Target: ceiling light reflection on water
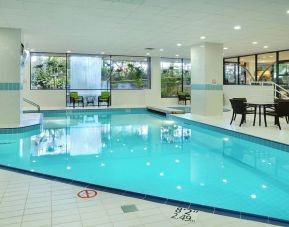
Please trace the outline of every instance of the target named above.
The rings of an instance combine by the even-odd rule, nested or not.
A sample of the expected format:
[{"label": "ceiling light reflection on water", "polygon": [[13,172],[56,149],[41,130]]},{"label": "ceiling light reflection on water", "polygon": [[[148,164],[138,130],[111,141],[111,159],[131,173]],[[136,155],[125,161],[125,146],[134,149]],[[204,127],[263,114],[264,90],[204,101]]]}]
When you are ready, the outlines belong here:
[{"label": "ceiling light reflection on water", "polygon": [[[44,128],[42,132],[29,132],[23,133],[16,137],[9,135],[0,135],[0,140],[14,142],[12,143],[0,143],[0,164],[89,183],[183,201],[228,209],[242,211],[279,218],[289,218],[289,171],[287,167],[289,160],[288,153],[208,129],[195,125],[188,125],[152,114],[145,111],[138,113],[125,113],[116,111],[112,113],[60,114],[58,116],[44,117]],[[256,206],[251,206],[253,201]],[[52,122],[56,118],[56,123]]]}]

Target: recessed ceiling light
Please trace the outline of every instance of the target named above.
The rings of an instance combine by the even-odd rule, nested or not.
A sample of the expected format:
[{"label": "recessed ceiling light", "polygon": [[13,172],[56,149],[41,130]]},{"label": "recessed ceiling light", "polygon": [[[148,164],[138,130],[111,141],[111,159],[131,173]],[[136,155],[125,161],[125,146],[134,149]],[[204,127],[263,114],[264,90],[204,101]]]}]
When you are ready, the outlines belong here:
[{"label": "recessed ceiling light", "polygon": [[235,25],[234,28],[234,30],[240,30],[241,28],[241,26],[239,25]]},{"label": "recessed ceiling light", "polygon": [[180,43],[175,44],[178,46],[182,46],[182,44]]},{"label": "recessed ceiling light", "polygon": [[266,49],[269,47],[266,45],[263,47]]},{"label": "recessed ceiling light", "polygon": [[177,57],[179,57],[179,54],[174,55]]},{"label": "recessed ceiling light", "polygon": [[228,50],[228,47],[225,47],[222,49],[227,50]]},{"label": "recessed ceiling light", "polygon": [[286,13],[289,14],[289,10],[287,10]]},{"label": "recessed ceiling light", "polygon": [[259,43],[257,41],[253,41],[253,42],[251,43],[255,45]]},{"label": "recessed ceiling light", "polygon": [[149,52],[145,54],[149,56],[151,54]]},{"label": "recessed ceiling light", "polygon": [[199,38],[203,40],[207,38],[205,36],[201,36],[201,37]]},{"label": "recessed ceiling light", "polygon": [[30,49],[31,52],[32,50],[32,52],[36,50],[32,49]]},{"label": "recessed ceiling light", "polygon": [[69,50],[67,50],[66,53],[71,53],[71,51]]},{"label": "recessed ceiling light", "polygon": [[161,48],[160,50],[161,52],[165,50]]},{"label": "recessed ceiling light", "polygon": [[105,52],[101,52],[101,54],[105,54]]}]

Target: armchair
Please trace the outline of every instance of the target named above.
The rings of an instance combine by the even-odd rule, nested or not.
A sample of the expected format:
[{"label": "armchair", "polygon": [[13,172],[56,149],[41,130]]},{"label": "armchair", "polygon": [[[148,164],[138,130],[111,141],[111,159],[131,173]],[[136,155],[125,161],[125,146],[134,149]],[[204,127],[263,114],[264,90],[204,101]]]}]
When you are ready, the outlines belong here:
[{"label": "armchair", "polygon": [[103,102],[107,103],[107,108],[110,104],[110,100],[111,102],[110,97],[110,92],[101,92],[101,94],[102,95],[98,96],[98,107],[101,105],[99,104]]},{"label": "armchair", "polygon": [[73,108],[75,108],[75,104],[77,101],[78,105],[79,107],[79,103],[82,103],[82,107],[84,107],[84,101],[83,96],[79,96],[78,93],[79,92],[71,92],[69,93],[70,101],[71,102],[73,103]]}]

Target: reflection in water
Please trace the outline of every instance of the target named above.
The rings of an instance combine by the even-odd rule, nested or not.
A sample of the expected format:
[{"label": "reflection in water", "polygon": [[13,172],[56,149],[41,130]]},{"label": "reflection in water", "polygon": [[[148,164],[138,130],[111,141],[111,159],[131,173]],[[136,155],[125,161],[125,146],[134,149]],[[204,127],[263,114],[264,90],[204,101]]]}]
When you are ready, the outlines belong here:
[{"label": "reflection in water", "polygon": [[111,141],[112,137],[117,138],[116,141],[118,141],[122,138],[132,137],[132,141],[136,139],[136,137],[147,140],[149,129],[148,125],[117,125],[111,126],[110,121],[107,117],[107,115],[78,115],[74,116],[68,116],[65,118],[60,120],[50,119],[48,117],[44,123],[45,129],[38,135],[31,136],[31,155],[34,156],[59,155],[64,154],[69,154],[70,156],[89,155],[102,153],[106,149],[110,149],[113,145]]},{"label": "reflection in water", "polygon": [[178,142],[187,141],[191,138],[191,129],[185,128],[179,125],[172,125],[168,124],[170,125],[165,125],[161,126],[161,141],[164,143],[174,143]]}]

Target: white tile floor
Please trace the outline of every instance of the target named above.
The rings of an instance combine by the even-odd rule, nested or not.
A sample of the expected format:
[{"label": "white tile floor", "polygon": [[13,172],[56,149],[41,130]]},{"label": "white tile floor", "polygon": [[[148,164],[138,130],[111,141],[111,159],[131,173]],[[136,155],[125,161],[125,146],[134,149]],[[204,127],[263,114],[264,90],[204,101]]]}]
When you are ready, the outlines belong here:
[{"label": "white tile floor", "polygon": [[232,114],[232,110],[228,112],[224,112],[222,116],[204,116],[192,114],[188,113],[183,115],[175,115],[183,118],[192,120],[205,123],[216,126],[243,133],[263,138],[270,140],[279,142],[289,144],[289,124],[287,124],[285,118],[280,118],[281,130],[279,130],[278,126],[274,125],[274,118],[271,116],[267,116],[267,127],[265,127],[264,120],[262,114],[261,122],[261,126],[259,126],[259,119],[257,116],[255,126],[253,126],[253,115],[246,115],[246,122],[240,128],[239,125],[241,119],[241,115],[237,115],[236,120],[230,125],[231,118]]},{"label": "white tile floor", "polygon": [[[18,227],[51,226],[65,226],[69,227],[80,226],[145,226],[167,227],[172,226],[184,226],[217,227],[242,226],[246,227],[267,226],[273,226],[262,223],[202,212],[192,215],[194,222],[190,222],[172,218],[177,207],[142,200],[99,191],[95,198],[85,199],[81,199],[77,197],[77,193],[85,188],[22,174],[0,169],[0,226]],[[182,117],[241,132],[289,144],[289,125],[286,124],[284,119],[281,120],[282,128],[281,132],[273,123],[273,119],[268,119],[268,127],[265,128],[264,123],[260,126],[252,127],[252,119],[248,115],[247,123],[239,127],[238,124],[240,120],[239,116],[234,124],[229,125],[232,112],[228,112],[219,117],[207,117],[188,114],[182,115]],[[135,204],[139,211],[127,213],[122,212],[121,206]]]},{"label": "white tile floor", "polygon": [[[114,227],[121,226],[125,227],[134,226],[153,226],[158,227],[181,226],[198,226],[202,227],[215,226],[236,226],[250,226],[254,227],[261,226],[273,226],[262,223],[250,221],[202,212],[194,213],[191,216],[194,223],[172,218],[177,207],[147,201],[99,191],[96,197],[87,199],[78,198],[77,193],[85,188],[81,187],[40,178],[4,170],[0,170],[0,227],[24,227],[47,226],[63,227],[94,226],[110,226]],[[121,206],[135,204],[138,211],[127,213],[122,212]]]}]

